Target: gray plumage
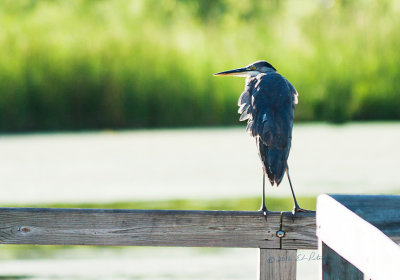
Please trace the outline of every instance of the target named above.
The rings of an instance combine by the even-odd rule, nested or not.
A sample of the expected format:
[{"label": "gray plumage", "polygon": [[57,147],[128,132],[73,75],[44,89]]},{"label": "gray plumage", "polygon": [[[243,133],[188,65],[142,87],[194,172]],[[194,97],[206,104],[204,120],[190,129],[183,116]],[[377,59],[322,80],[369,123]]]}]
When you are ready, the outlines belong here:
[{"label": "gray plumage", "polygon": [[238,102],[240,118],[241,121],[248,120],[247,130],[256,140],[259,156],[263,164],[264,169],[272,185],[276,184],[279,185],[285,173],[291,144],[295,104],[297,103],[297,92],[293,86],[282,76],[276,72],[260,73],[254,77],[247,77],[245,89],[241,95]]}]

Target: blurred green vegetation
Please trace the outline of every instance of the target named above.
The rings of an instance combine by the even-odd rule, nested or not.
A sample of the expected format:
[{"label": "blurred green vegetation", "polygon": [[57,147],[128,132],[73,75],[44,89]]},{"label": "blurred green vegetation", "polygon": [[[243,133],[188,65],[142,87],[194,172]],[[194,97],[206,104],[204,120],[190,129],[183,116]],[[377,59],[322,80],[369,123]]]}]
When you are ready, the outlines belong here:
[{"label": "blurred green vegetation", "polygon": [[[24,207],[47,208],[93,208],[116,209],[156,209],[163,210],[224,210],[247,211],[257,211],[261,203],[261,198],[257,197],[247,197],[249,198],[213,199],[208,200],[192,199],[182,199],[160,200],[138,201],[126,201],[103,203],[62,203],[46,204],[2,205],[2,207]],[[291,197],[268,197],[267,204],[269,210],[274,211],[292,211],[293,207],[293,201]],[[308,209],[315,210],[316,204],[316,197],[300,197],[298,200],[302,207]]]},{"label": "blurred green vegetation", "polygon": [[296,120],[342,122],[350,120],[387,120],[400,119],[400,51],[400,2],[395,0],[366,1],[358,0],[259,1],[213,0],[194,1],[184,0],[63,1],[59,0],[2,0],[0,6],[0,131],[72,130],[87,129],[222,125],[238,124],[236,101],[243,87],[244,80],[239,78],[216,78],[212,73],[246,65],[256,60],[265,59],[271,63],[296,86],[300,94],[300,102],[296,111]]},{"label": "blurred green vegetation", "polygon": [[[250,198],[226,199],[202,200],[198,199],[182,199],[164,200],[142,201],[102,203],[78,203],[80,204],[68,203],[17,205],[15,204],[6,206],[2,205],[2,207],[23,207],[56,208],[92,208],[115,209],[144,209],[179,210],[226,210],[249,211],[257,211],[261,202],[260,197],[248,197]],[[5,259],[19,259],[42,258],[56,258],[59,254],[60,250],[69,250],[77,247],[77,246],[31,245],[2,245],[0,252],[0,260]],[[291,197],[267,197],[267,205],[270,211],[291,211],[293,208],[293,202]],[[316,210],[316,197],[298,197],[299,204],[305,209]],[[96,249],[105,248],[97,245]],[[121,247],[111,247],[114,249],[123,248]],[[78,247],[93,248],[93,247],[80,246]]]}]

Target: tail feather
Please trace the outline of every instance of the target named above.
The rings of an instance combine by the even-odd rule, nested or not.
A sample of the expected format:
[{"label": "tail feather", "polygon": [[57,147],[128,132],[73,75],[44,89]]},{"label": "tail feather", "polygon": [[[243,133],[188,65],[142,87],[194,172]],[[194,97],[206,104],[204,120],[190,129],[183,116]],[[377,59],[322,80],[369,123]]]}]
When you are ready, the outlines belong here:
[{"label": "tail feather", "polygon": [[264,169],[272,186],[276,183],[278,187],[284,176],[287,165],[287,152],[283,150],[279,149],[269,149],[266,145],[261,142],[263,141],[257,141],[259,146],[259,155],[261,160],[263,164]]},{"label": "tail feather", "polygon": [[267,156],[267,163],[271,170],[273,175],[273,179],[275,183],[276,183],[278,187],[283,178],[286,166],[286,161],[285,154],[282,150],[278,149],[270,149]]}]

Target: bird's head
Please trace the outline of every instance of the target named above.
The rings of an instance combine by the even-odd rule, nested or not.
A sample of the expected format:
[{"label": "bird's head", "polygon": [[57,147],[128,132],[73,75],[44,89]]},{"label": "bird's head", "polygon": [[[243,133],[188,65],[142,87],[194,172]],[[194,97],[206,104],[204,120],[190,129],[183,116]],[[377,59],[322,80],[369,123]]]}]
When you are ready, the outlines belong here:
[{"label": "bird's head", "polygon": [[276,72],[276,69],[269,63],[265,61],[257,61],[245,67],[232,70],[225,71],[213,74],[216,76],[231,76],[248,77],[252,77],[256,76],[261,73]]}]

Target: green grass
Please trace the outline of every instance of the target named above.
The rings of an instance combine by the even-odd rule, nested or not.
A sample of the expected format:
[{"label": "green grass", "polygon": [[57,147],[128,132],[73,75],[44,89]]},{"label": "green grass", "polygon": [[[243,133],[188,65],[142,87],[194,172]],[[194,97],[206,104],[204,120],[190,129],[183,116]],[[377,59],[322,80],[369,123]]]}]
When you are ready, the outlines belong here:
[{"label": "green grass", "polygon": [[[41,204],[30,204],[18,205],[14,204],[8,205],[2,205],[2,207],[23,207],[56,208],[93,208],[116,209],[154,209],[177,210],[224,210],[247,211],[258,211],[261,201],[259,197],[251,197],[249,198],[225,199],[212,199],[208,200],[192,199],[155,200],[143,201],[122,202],[102,203],[77,203],[79,204],[67,203]],[[267,197],[267,205],[270,211],[291,211],[293,208],[293,202],[291,197],[284,198],[276,197]],[[316,201],[316,197],[300,197],[298,200],[302,207],[308,209],[315,210]]]},{"label": "green grass", "polygon": [[400,37],[398,33],[400,26],[400,4],[396,0],[372,1],[331,1],[335,4],[331,8],[328,1],[297,1],[293,0],[273,1],[243,1],[221,0],[206,1],[166,0],[161,2],[153,0],[95,1],[73,0],[14,1],[6,0],[0,3],[0,121],[0,131],[70,130],[112,128],[168,127],[175,126],[228,125],[237,124],[236,101],[243,87],[243,79],[212,77],[212,73],[244,65],[259,59],[267,59],[295,85],[301,95],[296,114],[296,121],[320,120],[342,122],[350,120],[378,120],[400,119],[400,85],[397,80],[400,75]]},{"label": "green grass", "polygon": [[[258,210],[260,203],[260,198],[243,198],[241,199],[225,199],[203,200],[185,200],[181,199],[169,200],[123,202],[105,203],[88,203],[70,204],[66,203],[62,204],[59,203],[55,204],[8,205],[1,207],[15,207],[74,208],[95,208],[118,209],[155,209],[178,210],[237,210],[254,211]],[[0,259],[20,259],[43,258],[54,258],[60,255],[60,251],[73,250],[83,248],[86,250],[109,250],[113,249],[118,250],[122,247],[80,246],[64,246],[42,245],[38,246],[34,245],[1,245],[0,255]],[[269,197],[267,200],[267,205],[270,210],[277,211],[291,211],[293,206],[291,198],[283,198]],[[306,209],[315,210],[316,202],[316,197],[299,197],[298,199],[301,206]]]}]

